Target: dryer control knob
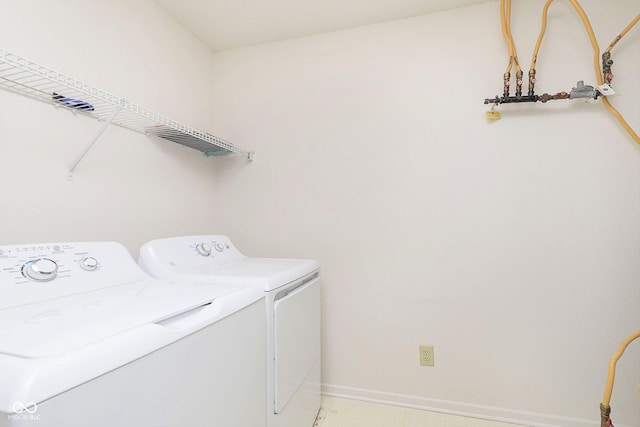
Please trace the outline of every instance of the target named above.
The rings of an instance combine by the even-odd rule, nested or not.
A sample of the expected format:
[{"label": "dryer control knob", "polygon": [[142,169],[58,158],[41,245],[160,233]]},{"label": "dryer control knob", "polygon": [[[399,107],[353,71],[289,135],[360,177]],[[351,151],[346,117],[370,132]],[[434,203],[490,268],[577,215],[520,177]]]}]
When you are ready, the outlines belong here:
[{"label": "dryer control knob", "polygon": [[208,244],[204,243],[203,243],[196,245],[196,247],[197,253],[203,256],[209,256],[211,253],[211,248]]},{"label": "dryer control knob", "polygon": [[22,270],[23,274],[28,278],[35,281],[43,282],[53,280],[57,276],[58,266],[56,262],[47,258],[40,258],[23,265]]},{"label": "dryer control knob", "polygon": [[217,242],[216,241],[215,246],[216,251],[221,252],[225,249],[225,245],[222,243]]},{"label": "dryer control knob", "polygon": [[89,271],[93,271],[97,270],[98,264],[99,264],[97,259],[93,257],[83,257],[79,262],[80,267],[84,270]]}]

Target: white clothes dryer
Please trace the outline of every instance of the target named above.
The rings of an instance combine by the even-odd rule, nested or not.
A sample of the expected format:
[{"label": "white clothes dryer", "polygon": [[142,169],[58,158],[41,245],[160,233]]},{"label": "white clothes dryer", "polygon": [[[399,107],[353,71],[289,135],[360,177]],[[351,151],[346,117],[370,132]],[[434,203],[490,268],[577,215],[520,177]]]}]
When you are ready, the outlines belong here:
[{"label": "white clothes dryer", "polygon": [[266,313],[267,359],[266,418],[268,427],[312,427],[319,411],[321,398],[320,323],[320,297],[319,262],[312,260],[247,257],[237,250],[228,237],[217,235],[198,235],[154,240],[143,245],[140,250],[139,265],[152,276],[177,282],[205,281],[222,285],[231,283],[249,285],[264,292],[266,303]]},{"label": "white clothes dryer", "polygon": [[255,387],[265,387],[264,347],[265,343],[263,294],[251,287],[234,284],[211,286],[202,282],[179,286],[152,278],[142,271],[124,247],[113,242],[89,242],[0,246],[0,426],[60,427],[81,426],[210,426],[228,427],[264,426],[264,393]]}]

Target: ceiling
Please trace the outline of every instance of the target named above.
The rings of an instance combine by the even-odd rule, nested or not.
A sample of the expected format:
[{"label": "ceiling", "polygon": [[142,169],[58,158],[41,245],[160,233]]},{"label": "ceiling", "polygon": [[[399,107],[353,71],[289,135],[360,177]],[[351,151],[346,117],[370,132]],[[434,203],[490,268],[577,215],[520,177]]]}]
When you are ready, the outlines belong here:
[{"label": "ceiling", "polygon": [[158,5],[205,43],[214,51],[338,30],[353,27],[405,18],[441,10],[450,9],[487,2],[492,0],[155,0]]}]

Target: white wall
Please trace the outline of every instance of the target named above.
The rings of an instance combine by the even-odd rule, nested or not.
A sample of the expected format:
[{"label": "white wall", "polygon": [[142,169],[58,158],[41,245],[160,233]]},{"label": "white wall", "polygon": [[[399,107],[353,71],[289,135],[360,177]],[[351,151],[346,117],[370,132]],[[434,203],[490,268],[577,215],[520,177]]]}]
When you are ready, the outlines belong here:
[{"label": "white wall", "polygon": [[[114,240],[124,243],[134,256],[144,241],[165,236],[212,232],[214,162],[197,151],[115,127],[110,127],[74,171],[74,181],[67,181],[66,170],[101,128],[101,123],[4,91],[0,91],[0,180],[3,184],[3,201],[0,205],[0,244],[90,240]],[[0,47],[202,130],[217,134],[212,127],[211,79],[213,62],[211,52],[150,1],[104,0],[85,1],[1,0],[0,5]]]},{"label": "white wall", "polygon": [[[229,235],[249,255],[260,256],[314,257],[324,265],[323,386],[328,393],[522,421],[530,424],[574,426],[598,425],[608,360],[620,341],[640,325],[640,202],[640,149],[598,102],[558,101],[546,104],[501,106],[502,120],[488,123],[482,100],[500,93],[507,58],[496,2],[377,25],[216,53],[214,82],[216,128],[232,140],[249,142],[257,151],[252,165],[216,160],[216,229]],[[581,23],[568,2],[554,2],[538,64],[538,93],[568,91],[580,80],[595,84],[591,47]],[[637,28],[614,49],[614,86],[619,94],[612,100],[635,129],[640,131],[640,40]],[[640,345],[633,345],[620,363],[612,403],[615,424],[640,426],[640,405],[635,397],[640,378]],[[601,45],[605,48],[640,10],[639,2],[583,1]],[[515,2],[512,29],[526,73],[539,29],[543,0]],[[436,368],[418,367],[418,344],[434,344]]]}]

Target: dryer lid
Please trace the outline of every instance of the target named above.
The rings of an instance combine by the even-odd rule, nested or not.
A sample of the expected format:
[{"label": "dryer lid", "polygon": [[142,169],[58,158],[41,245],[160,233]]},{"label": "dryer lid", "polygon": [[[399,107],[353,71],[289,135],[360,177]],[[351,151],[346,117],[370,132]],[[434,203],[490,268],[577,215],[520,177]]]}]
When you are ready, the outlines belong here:
[{"label": "dryer lid", "polygon": [[221,279],[221,282],[234,282],[254,286],[258,286],[266,292],[271,291],[301,278],[319,269],[320,265],[317,261],[304,259],[264,258],[243,258],[226,263],[216,264],[211,264],[197,273],[205,278],[216,280]]},{"label": "dryer lid", "polygon": [[58,355],[105,339],[145,324],[156,323],[176,315],[211,302],[217,298],[240,289],[237,284],[219,284],[215,286],[204,286],[200,284],[180,285],[149,279],[133,283],[2,310],[0,310],[0,354],[29,358],[42,358]]}]

